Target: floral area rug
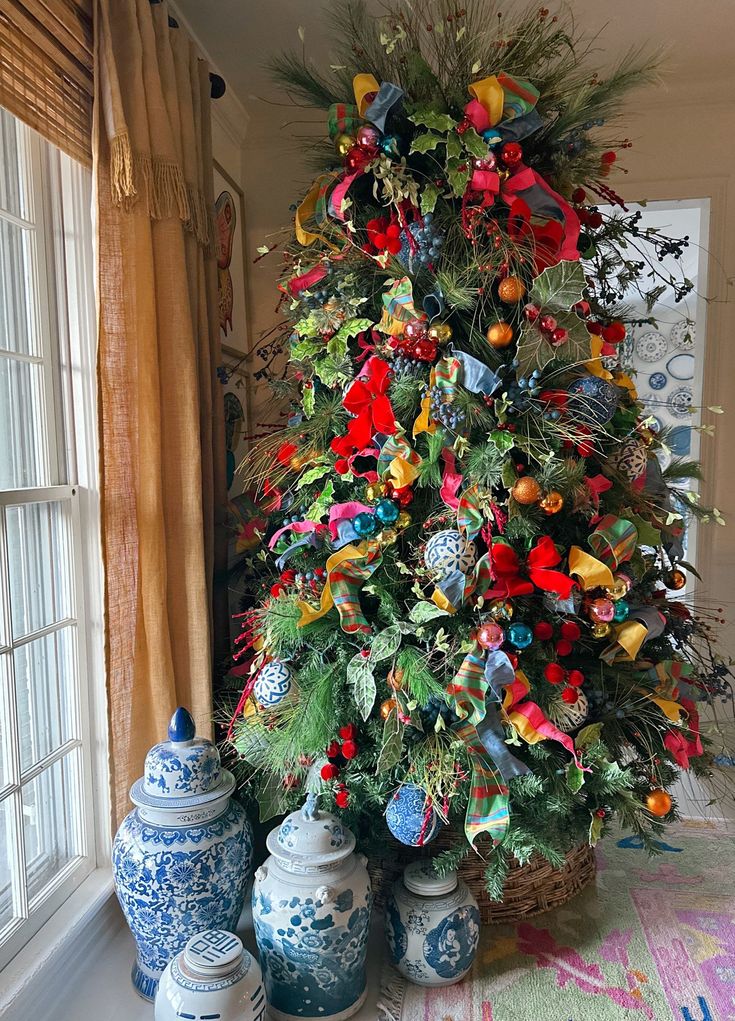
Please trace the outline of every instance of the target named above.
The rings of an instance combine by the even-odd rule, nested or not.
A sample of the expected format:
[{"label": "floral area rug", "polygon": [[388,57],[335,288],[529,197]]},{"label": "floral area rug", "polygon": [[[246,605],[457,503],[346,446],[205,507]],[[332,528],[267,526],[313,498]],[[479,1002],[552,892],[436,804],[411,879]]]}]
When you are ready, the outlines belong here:
[{"label": "floral area rug", "polygon": [[633,837],[606,840],[598,848],[598,881],[562,908],[515,925],[485,926],[473,971],[460,985],[436,991],[388,982],[392,1010],[385,1013],[405,1021],[642,1021],[735,1021],[735,842],[732,831],[704,825],[682,824],[669,832],[658,857],[649,858]]}]

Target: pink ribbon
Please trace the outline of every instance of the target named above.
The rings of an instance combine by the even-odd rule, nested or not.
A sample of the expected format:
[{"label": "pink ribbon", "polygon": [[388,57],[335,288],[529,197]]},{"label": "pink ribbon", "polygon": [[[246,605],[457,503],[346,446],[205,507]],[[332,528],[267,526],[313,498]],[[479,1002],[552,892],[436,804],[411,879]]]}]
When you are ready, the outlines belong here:
[{"label": "pink ribbon", "polygon": [[463,475],[456,470],[456,461],[454,453],[450,448],[444,448],[442,452],[442,458],[444,462],[444,467],[440,492],[441,497],[446,506],[456,511],[459,507],[459,499],[457,495],[458,490],[463,480]]},{"label": "pink ribbon", "polygon": [[314,531],[318,532],[325,529],[325,525],[309,520],[288,523],[275,532],[269,541],[269,548],[273,549],[279,538],[285,533],[289,531],[293,531],[299,533],[306,533]]},{"label": "pink ribbon", "polygon": [[346,519],[351,519],[362,513],[367,513],[371,512],[372,508],[360,502],[353,501],[353,502],[331,505],[329,512],[329,520],[328,525],[332,540],[338,538],[338,524]]},{"label": "pink ribbon", "polygon": [[327,276],[327,269],[322,265],[317,265],[307,272],[297,277],[292,278],[288,283],[288,290],[295,298],[302,291],[310,288]]}]

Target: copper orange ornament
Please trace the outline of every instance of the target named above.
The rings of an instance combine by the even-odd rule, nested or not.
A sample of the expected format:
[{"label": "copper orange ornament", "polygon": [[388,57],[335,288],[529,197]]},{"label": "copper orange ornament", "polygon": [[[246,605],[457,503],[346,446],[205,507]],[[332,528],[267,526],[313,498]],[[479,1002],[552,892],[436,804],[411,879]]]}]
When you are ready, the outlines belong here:
[{"label": "copper orange ornament", "polygon": [[493,349],[503,349],[510,345],[513,339],[513,331],[511,327],[507,322],[500,321],[493,324],[487,329],[486,334],[487,341]]},{"label": "copper orange ornament", "polygon": [[[387,684],[389,688],[394,691],[401,690],[403,682],[403,677],[404,671],[400,668],[392,668],[387,675]],[[390,698],[388,701],[392,701]]]},{"label": "copper orange ornament", "polygon": [[667,588],[675,591],[679,591],[685,587],[686,583],[686,574],[677,567],[668,573],[664,580]]},{"label": "copper orange ornament", "polygon": [[539,505],[546,515],[553,515],[561,511],[564,504],[564,500],[561,494],[557,491],[552,490],[541,499]]},{"label": "copper orange ornament", "polygon": [[385,700],[380,707],[380,714],[382,719],[386,720],[392,711],[397,708],[397,700],[391,697]]},{"label": "copper orange ornament", "polygon": [[507,276],[498,284],[498,295],[501,301],[507,304],[514,304],[519,302],[525,294],[526,289],[521,279],[515,276]]},{"label": "copper orange ornament", "polygon": [[646,807],[651,814],[657,817],[664,817],[670,812],[672,805],[672,800],[670,795],[664,789],[654,789],[646,796]]},{"label": "copper orange ornament", "polygon": [[537,503],[541,496],[541,487],[535,478],[531,476],[523,476],[516,481],[511,490],[511,494],[517,503],[524,505],[531,505]]}]

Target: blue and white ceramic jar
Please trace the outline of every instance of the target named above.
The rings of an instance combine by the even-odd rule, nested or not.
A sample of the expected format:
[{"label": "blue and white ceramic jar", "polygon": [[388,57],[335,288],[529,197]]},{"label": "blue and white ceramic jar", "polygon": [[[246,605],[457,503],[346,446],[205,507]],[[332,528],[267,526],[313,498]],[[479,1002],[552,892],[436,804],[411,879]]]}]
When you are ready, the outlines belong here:
[{"label": "blue and white ceramic jar", "polygon": [[194,935],[208,929],[235,929],[252,873],[252,830],[242,807],[230,798],[236,782],[230,772],[222,768],[218,751],[210,741],[195,737],[194,721],[186,709],[178,708],[169,725],[169,741],[154,746],[146,756],[145,775],[131,787],[131,799],[136,806],[119,827],[112,849],[113,871],[117,895],[136,942],[137,958],[132,974],[134,987],[145,999],[153,1000],[163,969]]},{"label": "blue and white ceramic jar", "polygon": [[366,956],[372,897],[365,856],[354,853],[355,837],[334,815],[318,811],[313,794],[304,807],[288,816],[279,828],[270,832],[266,842],[271,855],[256,872],[253,893],[253,918],[270,1015],[277,1021],[318,1018],[343,1021],[359,1011],[366,997]]},{"label": "blue and white ceramic jar", "polygon": [[192,937],[187,943],[185,949],[168,964],[160,981],[155,1002],[155,1021],[177,1021],[184,1018],[194,1021],[264,1021],[266,1014],[266,1001],[260,968],[235,934],[222,930],[209,930]]},{"label": "blue and white ceramic jar", "polygon": [[459,880],[456,872],[450,872],[441,878],[436,875],[430,858],[407,865],[401,880],[397,880],[386,905],[386,934],[392,962],[400,973],[413,983],[428,986],[443,986],[458,983],[470,970],[478,948],[480,929],[480,915],[477,903],[464,882]]}]

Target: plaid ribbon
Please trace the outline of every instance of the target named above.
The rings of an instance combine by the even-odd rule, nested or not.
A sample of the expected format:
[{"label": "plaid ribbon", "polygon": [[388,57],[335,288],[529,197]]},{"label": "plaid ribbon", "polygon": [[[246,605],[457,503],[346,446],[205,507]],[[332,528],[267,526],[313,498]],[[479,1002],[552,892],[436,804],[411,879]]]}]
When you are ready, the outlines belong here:
[{"label": "plaid ribbon", "polygon": [[414,304],[412,283],[409,277],[405,276],[393,282],[392,286],[381,296],[385,312],[391,319],[406,323],[418,317]]},{"label": "plaid ribbon", "polygon": [[501,841],[507,830],[509,822],[509,803],[508,788],[487,758],[485,749],[480,740],[476,728],[466,720],[455,725],[453,730],[465,745],[472,768],[471,784],[464,826],[466,838],[473,847],[476,839],[483,833],[488,833],[495,845]]},{"label": "plaid ribbon", "polygon": [[637,529],[633,523],[609,513],[600,520],[594,532],[589,536],[588,543],[600,560],[605,564],[613,569],[630,559],[636,550],[638,535]]},{"label": "plaid ribbon", "polygon": [[464,534],[468,540],[472,540],[479,534],[484,522],[484,517],[480,508],[480,495],[477,485],[472,485],[463,491],[460,497],[457,518],[457,526],[460,533]]},{"label": "plaid ribbon", "polygon": [[370,627],[362,612],[359,601],[359,591],[362,586],[382,562],[382,553],[378,544],[365,541],[357,546],[349,545],[332,554],[326,562],[327,577],[318,608],[300,600],[297,604],[302,613],[297,626],[303,627],[321,618],[335,606],[339,612],[341,629],[347,633],[370,632]]},{"label": "plaid ribbon", "polygon": [[352,135],[362,123],[358,108],[355,104],[335,103],[329,107],[327,123],[329,136],[333,140],[342,134]]},{"label": "plaid ribbon", "polygon": [[381,477],[386,477],[392,481],[395,488],[402,488],[412,483],[418,475],[418,467],[421,463],[421,457],[411,446],[406,438],[403,430],[399,429],[392,435],[388,437],[381,448],[378,460],[378,472]]}]

